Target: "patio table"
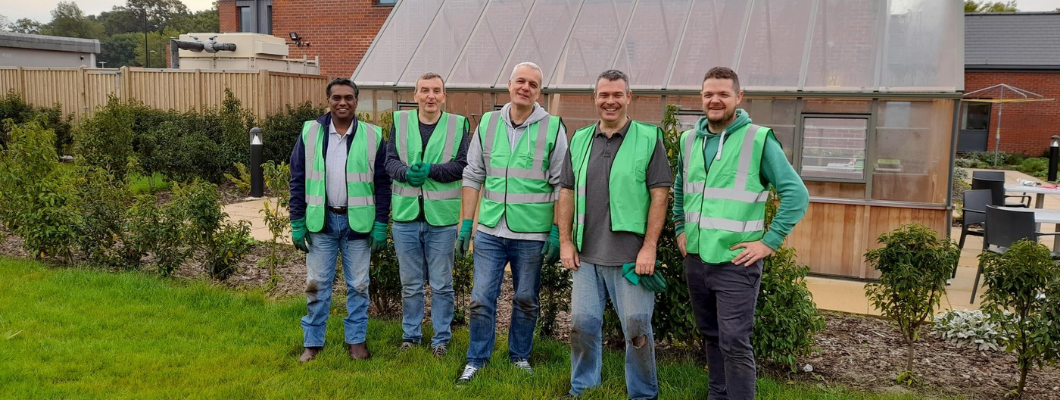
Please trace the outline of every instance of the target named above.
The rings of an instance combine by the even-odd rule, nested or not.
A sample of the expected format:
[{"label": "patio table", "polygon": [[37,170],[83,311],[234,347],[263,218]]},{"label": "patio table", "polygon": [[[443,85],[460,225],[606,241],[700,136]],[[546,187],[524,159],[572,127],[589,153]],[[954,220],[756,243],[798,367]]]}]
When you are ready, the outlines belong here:
[{"label": "patio table", "polygon": [[1027,186],[1015,184],[1005,184],[1005,192],[1035,193],[1035,208],[1039,209],[1043,208],[1045,195],[1060,195],[1060,188],[1046,188],[1038,186]]}]

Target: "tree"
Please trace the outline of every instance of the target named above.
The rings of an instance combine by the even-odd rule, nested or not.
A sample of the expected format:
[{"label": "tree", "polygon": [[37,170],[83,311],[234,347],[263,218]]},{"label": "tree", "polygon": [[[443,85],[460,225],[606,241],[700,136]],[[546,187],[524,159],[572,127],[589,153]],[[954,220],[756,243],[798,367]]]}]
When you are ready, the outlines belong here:
[{"label": "tree", "polygon": [[169,43],[170,37],[176,37],[181,33],[173,29],[167,28],[161,33],[151,31],[148,35],[148,41],[147,50],[151,51],[149,59],[151,65],[145,65],[143,39],[142,35],[138,35],[139,41],[135,49],[135,61],[137,65],[145,66],[149,68],[165,68],[169,66],[166,63],[166,45]]},{"label": "tree", "polygon": [[43,33],[47,35],[92,39],[97,39],[103,36],[104,30],[102,24],[85,16],[82,10],[73,2],[60,1],[56,7],[52,12],[53,20],[44,27]]},{"label": "tree", "polygon": [[973,0],[965,0],[964,7],[966,13],[984,13],[988,12],[1001,13],[1018,12],[1016,0],[1004,1],[997,1],[981,0],[977,1]]},{"label": "tree", "polygon": [[896,377],[899,382],[910,384],[914,382],[915,343],[919,338],[920,327],[925,324],[945,292],[946,281],[959,258],[960,251],[952,240],[938,237],[935,231],[921,224],[911,224],[881,236],[877,239],[884,247],[868,251],[865,255],[866,261],[881,273],[879,282],[866,284],[866,294],[873,305],[898,328],[908,348],[905,370]]},{"label": "tree", "polygon": [[128,9],[122,7],[116,6],[110,11],[104,11],[95,19],[104,25],[106,35],[111,36],[126,33],[143,33],[145,29],[143,18],[143,14],[138,10]]},{"label": "tree", "polygon": [[101,40],[100,44],[101,50],[99,55],[96,61],[105,62],[104,66],[108,68],[117,68],[123,66],[131,66],[133,65],[142,66],[138,61],[137,55],[142,52],[143,35],[140,33],[122,33],[113,35]]},{"label": "tree", "polygon": [[179,0],[127,0],[126,6],[122,7],[115,7],[115,11],[120,10],[133,13],[142,21],[144,17],[143,12],[147,13],[147,31],[160,32],[165,28],[169,27],[177,21],[191,15],[188,11],[186,6]]},{"label": "tree", "polygon": [[26,34],[42,34],[42,23],[26,18],[21,18],[13,23],[9,23],[5,29],[11,32]]},{"label": "tree", "polygon": [[182,33],[197,32],[219,32],[219,14],[216,1],[211,9],[199,11],[174,21],[175,28]]}]

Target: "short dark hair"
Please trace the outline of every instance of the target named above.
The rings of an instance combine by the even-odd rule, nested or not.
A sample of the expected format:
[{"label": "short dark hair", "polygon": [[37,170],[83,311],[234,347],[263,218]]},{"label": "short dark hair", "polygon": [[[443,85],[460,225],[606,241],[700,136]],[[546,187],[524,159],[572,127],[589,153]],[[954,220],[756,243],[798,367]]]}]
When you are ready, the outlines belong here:
[{"label": "short dark hair", "polygon": [[443,88],[442,89],[445,93],[445,81],[442,76],[436,73],[432,72],[426,72],[420,76],[417,80],[416,85],[418,88],[418,82],[422,80],[426,80],[437,79],[441,80],[443,84]]},{"label": "short dark hair", "polygon": [[734,92],[740,92],[740,85],[737,73],[730,68],[726,67],[712,67],[705,75],[703,80],[704,82],[709,79],[730,79],[733,83]]},{"label": "short dark hair", "polygon": [[[626,88],[626,92],[630,91],[629,85],[629,81],[628,76],[623,72],[615,69],[611,69],[603,72],[599,75],[594,85],[597,85],[601,79],[605,79],[608,81],[615,81],[622,80],[624,83]],[[594,95],[597,88],[594,86]]]},{"label": "short dark hair", "polygon": [[355,83],[351,80],[346,78],[335,78],[327,85],[326,90],[326,94],[329,98],[332,93],[332,87],[338,85],[343,85],[351,87],[354,91],[355,99],[359,98],[359,89]]}]

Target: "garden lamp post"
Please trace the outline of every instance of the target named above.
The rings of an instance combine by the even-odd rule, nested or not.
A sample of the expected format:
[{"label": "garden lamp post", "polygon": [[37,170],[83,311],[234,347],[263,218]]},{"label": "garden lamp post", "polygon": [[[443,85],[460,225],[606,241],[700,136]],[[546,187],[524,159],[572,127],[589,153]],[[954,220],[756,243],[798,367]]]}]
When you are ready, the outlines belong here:
[{"label": "garden lamp post", "polygon": [[259,127],[255,127],[250,130],[250,144],[251,149],[250,153],[251,197],[263,197],[263,180],[262,157],[263,152],[262,131]]},{"label": "garden lamp post", "polygon": [[1058,158],[1060,158],[1060,136],[1054,134],[1051,141],[1049,162],[1047,180],[1051,182],[1057,181],[1058,163]]}]

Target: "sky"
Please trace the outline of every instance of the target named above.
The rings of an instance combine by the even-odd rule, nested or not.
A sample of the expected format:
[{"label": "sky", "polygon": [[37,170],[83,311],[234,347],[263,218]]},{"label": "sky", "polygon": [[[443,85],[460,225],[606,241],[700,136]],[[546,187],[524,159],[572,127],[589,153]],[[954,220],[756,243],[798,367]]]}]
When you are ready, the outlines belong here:
[{"label": "sky", "polygon": [[[37,0],[33,1],[17,0],[0,0],[3,7],[0,7],[0,14],[12,21],[22,18],[30,18],[45,23],[51,20],[50,12],[60,0]],[[98,14],[103,11],[109,11],[115,6],[125,5],[125,0],[74,0],[86,14]],[[1060,0],[1017,0],[1017,8],[1022,11],[1053,11],[1060,6]],[[184,4],[193,12],[210,8],[214,0],[183,0]]]}]

